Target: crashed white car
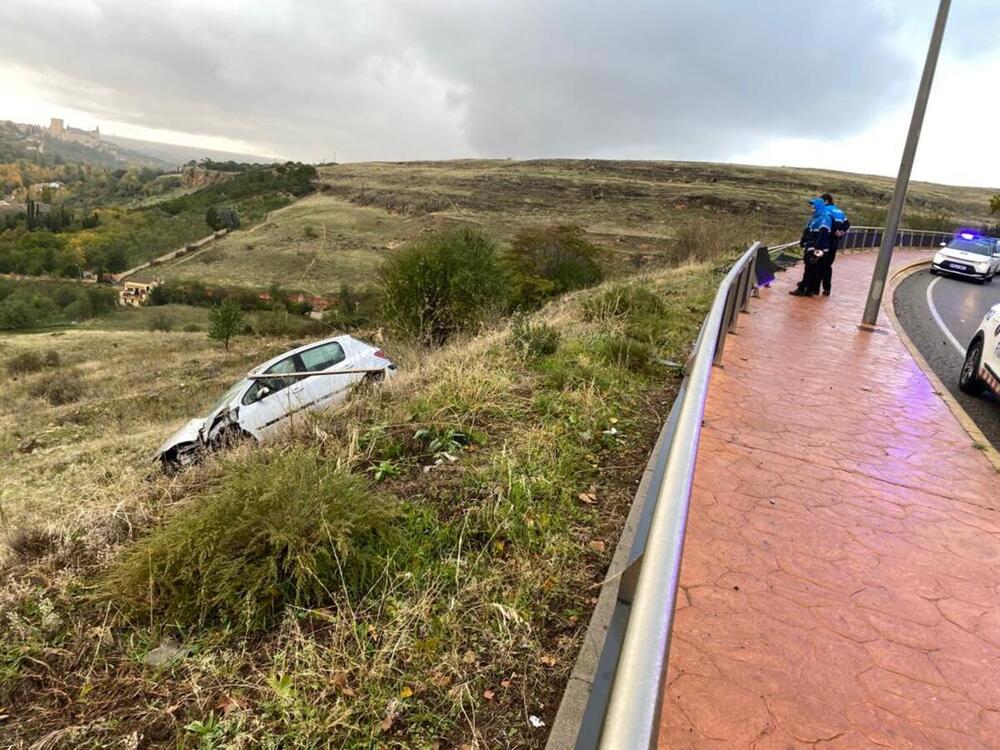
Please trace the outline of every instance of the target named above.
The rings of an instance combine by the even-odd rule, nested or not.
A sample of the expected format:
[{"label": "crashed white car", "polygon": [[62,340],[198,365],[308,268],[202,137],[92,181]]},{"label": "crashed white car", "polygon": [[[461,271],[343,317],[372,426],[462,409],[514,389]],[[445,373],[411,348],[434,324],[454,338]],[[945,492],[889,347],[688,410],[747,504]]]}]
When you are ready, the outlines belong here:
[{"label": "crashed white car", "polygon": [[996,304],[988,311],[968,347],[964,363],[959,375],[959,387],[963,392],[977,397],[989,389],[1000,399],[1000,304]]},{"label": "crashed white car", "polygon": [[158,449],[156,457],[167,469],[193,464],[206,451],[248,438],[259,441],[286,425],[295,413],[328,407],[346,398],[352,386],[362,381],[383,378],[396,369],[396,365],[377,347],[345,335],[309,344],[280,355],[255,368],[228,390],[216,403],[206,417],[192,420],[174,434]]}]

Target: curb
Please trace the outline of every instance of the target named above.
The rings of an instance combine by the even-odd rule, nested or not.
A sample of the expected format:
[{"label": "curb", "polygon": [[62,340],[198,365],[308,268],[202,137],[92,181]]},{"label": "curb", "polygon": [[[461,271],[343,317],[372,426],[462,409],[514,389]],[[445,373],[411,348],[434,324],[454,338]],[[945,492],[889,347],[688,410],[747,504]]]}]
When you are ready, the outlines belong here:
[{"label": "curb", "polygon": [[910,263],[894,271],[888,280],[887,287],[888,294],[883,297],[883,310],[889,318],[896,332],[918,366],[929,380],[939,396],[949,408],[953,415],[975,444],[984,446],[980,451],[991,464],[996,472],[1000,473],[1000,452],[992,444],[932,369],[909,337],[895,313],[893,302],[896,289],[903,280],[931,264],[930,259]]}]

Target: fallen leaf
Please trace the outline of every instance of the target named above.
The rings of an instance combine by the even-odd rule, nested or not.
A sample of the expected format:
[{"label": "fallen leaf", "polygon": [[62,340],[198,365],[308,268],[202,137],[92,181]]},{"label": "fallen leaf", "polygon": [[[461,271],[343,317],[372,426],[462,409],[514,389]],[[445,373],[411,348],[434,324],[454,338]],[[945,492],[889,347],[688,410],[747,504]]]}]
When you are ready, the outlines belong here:
[{"label": "fallen leaf", "polygon": [[225,716],[235,710],[241,710],[245,708],[245,706],[238,698],[223,694],[215,705],[216,710],[221,711]]},{"label": "fallen leaf", "polygon": [[477,659],[477,655],[471,650],[467,650],[463,657],[463,661],[467,664],[471,665],[476,663]]},{"label": "fallen leaf", "polygon": [[493,700],[495,693],[491,690],[488,689],[484,691],[483,695],[484,699],[491,701]]},{"label": "fallen leaf", "polygon": [[583,492],[578,495],[579,500],[584,503],[590,505],[596,504],[597,500],[596,495],[592,493],[587,492]]},{"label": "fallen leaf", "polygon": [[403,699],[407,699],[413,695],[413,690],[408,686],[404,686],[400,692],[399,696]]},{"label": "fallen leaf", "polygon": [[505,688],[505,689],[510,687],[511,686],[511,682],[509,679],[505,679],[501,681],[501,687]]},{"label": "fallen leaf", "polygon": [[383,732],[388,732],[391,730],[394,720],[394,716],[386,716],[380,724],[380,726]]},{"label": "fallen leaf", "polygon": [[593,540],[589,542],[589,546],[596,551],[601,553],[605,552],[606,546],[605,542],[601,540]]},{"label": "fallen leaf", "polygon": [[369,625],[367,629],[367,633],[373,642],[377,643],[380,638],[379,633],[373,625]]},{"label": "fallen leaf", "polygon": [[543,655],[539,658],[539,662],[544,665],[550,667],[554,667],[558,662],[557,657],[550,655]]},{"label": "fallen leaf", "polygon": [[451,682],[451,676],[447,674],[434,671],[431,676],[431,683],[438,687],[447,687]]}]

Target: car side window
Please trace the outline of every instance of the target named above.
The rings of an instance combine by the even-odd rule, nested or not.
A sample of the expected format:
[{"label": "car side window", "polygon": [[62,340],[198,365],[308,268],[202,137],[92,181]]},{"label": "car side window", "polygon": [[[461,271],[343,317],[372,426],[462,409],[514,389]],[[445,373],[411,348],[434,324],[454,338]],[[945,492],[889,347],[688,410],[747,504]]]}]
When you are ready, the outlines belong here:
[{"label": "car side window", "polygon": [[312,372],[325,370],[341,362],[345,359],[345,352],[339,343],[335,342],[330,342],[299,353],[306,370]]},{"label": "car side window", "polygon": [[[253,385],[247,392],[243,399],[243,405],[251,404],[263,397],[261,393],[262,389],[267,388],[269,393],[275,393],[288,387],[302,379],[293,377],[285,378],[269,378],[256,380]],[[302,364],[297,355],[293,355],[276,363],[263,372],[264,374],[273,375],[289,373],[304,372]]]}]

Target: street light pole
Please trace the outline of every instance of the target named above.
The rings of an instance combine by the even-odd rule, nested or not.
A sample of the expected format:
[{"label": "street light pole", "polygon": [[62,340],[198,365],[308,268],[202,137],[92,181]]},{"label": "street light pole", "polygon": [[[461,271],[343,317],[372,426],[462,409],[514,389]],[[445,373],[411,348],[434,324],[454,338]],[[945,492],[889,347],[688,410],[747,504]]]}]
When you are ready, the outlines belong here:
[{"label": "street light pole", "polygon": [[876,323],[895,244],[911,173],[947,20],[952,0],[941,0],[921,80],[891,204],[887,216],[884,234],[872,279],[861,327],[871,329]]}]

